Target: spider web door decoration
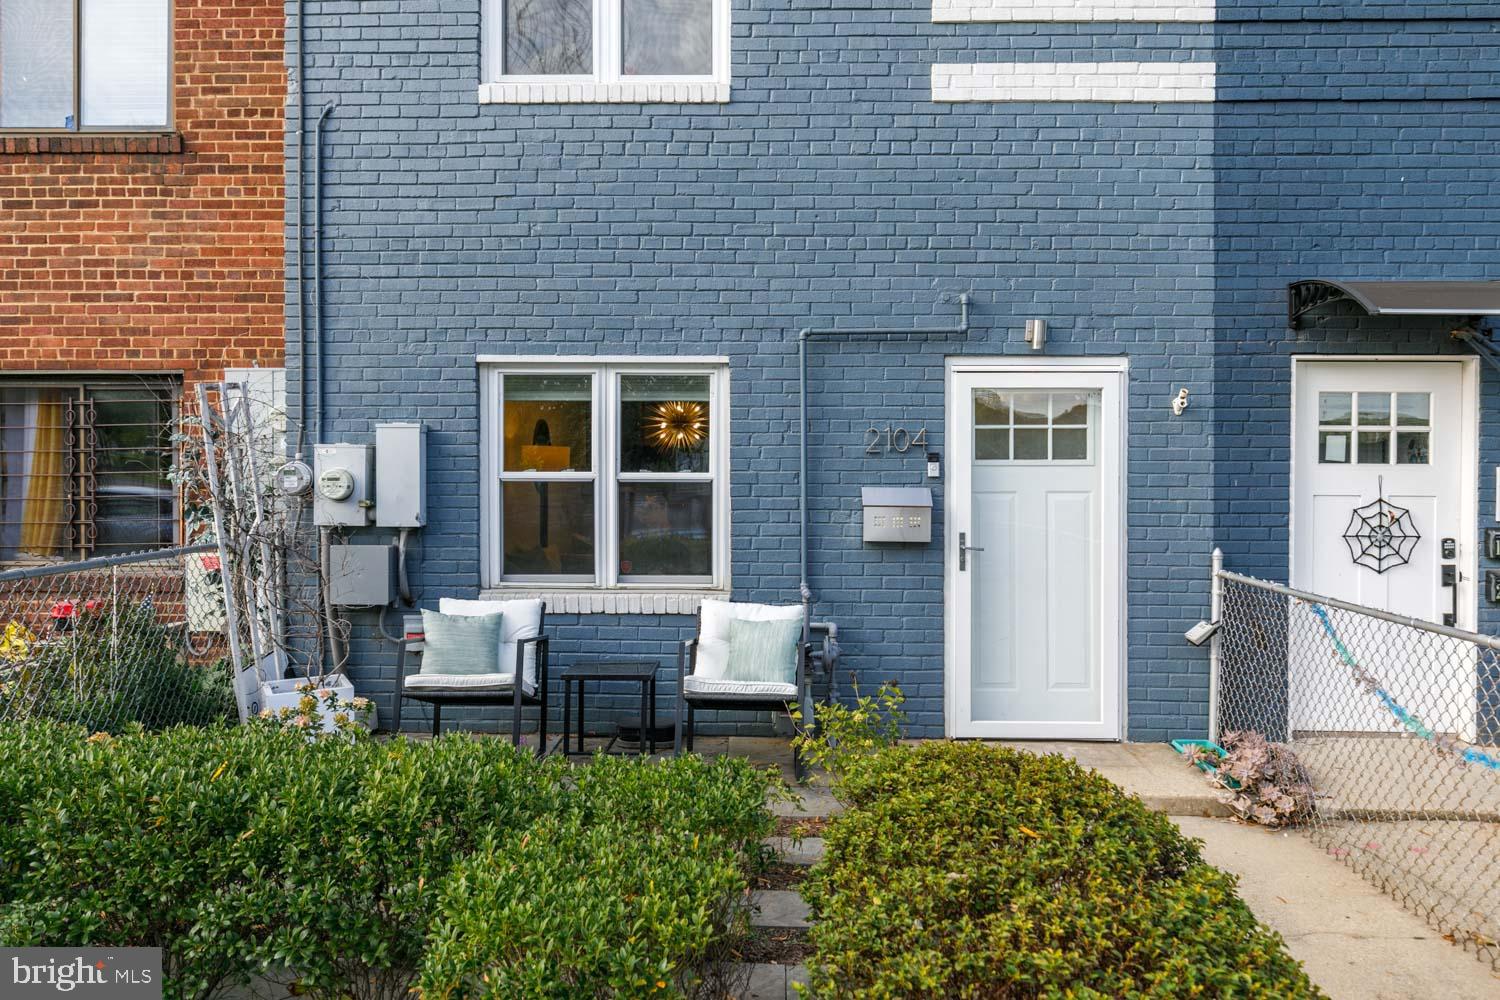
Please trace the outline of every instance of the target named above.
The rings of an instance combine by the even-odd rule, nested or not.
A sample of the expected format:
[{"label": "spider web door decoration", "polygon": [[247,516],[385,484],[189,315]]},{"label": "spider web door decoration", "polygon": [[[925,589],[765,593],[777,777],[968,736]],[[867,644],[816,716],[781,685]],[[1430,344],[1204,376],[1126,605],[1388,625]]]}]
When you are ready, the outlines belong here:
[{"label": "spider web door decoration", "polygon": [[1412,519],[1409,509],[1392,504],[1383,497],[1383,478],[1379,483],[1376,501],[1354,509],[1343,536],[1354,563],[1381,574],[1393,568],[1407,564],[1421,537]]}]

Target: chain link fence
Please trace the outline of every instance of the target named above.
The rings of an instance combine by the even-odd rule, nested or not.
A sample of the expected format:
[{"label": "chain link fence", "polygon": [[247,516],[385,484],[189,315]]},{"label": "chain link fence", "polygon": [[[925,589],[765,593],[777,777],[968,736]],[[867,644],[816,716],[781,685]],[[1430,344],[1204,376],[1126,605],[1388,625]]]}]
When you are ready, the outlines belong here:
[{"label": "chain link fence", "polygon": [[1305,827],[1315,842],[1425,919],[1447,937],[1500,969],[1500,670],[1500,640],[1307,593],[1217,569],[1214,584],[1216,618],[1213,739],[1250,731],[1290,747],[1314,792],[1314,807]]},{"label": "chain link fence", "polygon": [[200,545],[0,572],[0,723],[38,717],[80,724],[94,731],[117,732],[135,723],[153,729],[179,724],[206,724],[234,721],[236,711],[226,647],[224,593],[217,546]]}]

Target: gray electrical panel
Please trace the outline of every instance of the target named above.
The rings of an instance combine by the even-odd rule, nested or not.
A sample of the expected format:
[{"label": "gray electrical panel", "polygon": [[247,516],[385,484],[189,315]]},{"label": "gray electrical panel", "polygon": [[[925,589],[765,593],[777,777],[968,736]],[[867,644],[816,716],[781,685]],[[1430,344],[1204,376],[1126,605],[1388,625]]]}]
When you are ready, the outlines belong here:
[{"label": "gray electrical panel", "polygon": [[861,491],[863,514],[863,542],[930,543],[932,536],[932,495],[930,489],[923,487],[863,487]]},{"label": "gray electrical panel", "polygon": [[370,524],[374,485],[373,448],[368,445],[337,443],[316,445],[314,449],[314,523],[321,526],[364,527]]},{"label": "gray electrical panel", "polygon": [[425,426],[421,422],[379,423],[375,427],[375,502],[375,524],[381,527],[404,528],[425,526],[426,486],[425,480],[426,450]]},{"label": "gray electrical panel", "polygon": [[331,603],[337,606],[356,607],[385,606],[394,602],[397,591],[397,551],[395,546],[384,544],[335,544],[330,547],[329,577],[327,583]]}]

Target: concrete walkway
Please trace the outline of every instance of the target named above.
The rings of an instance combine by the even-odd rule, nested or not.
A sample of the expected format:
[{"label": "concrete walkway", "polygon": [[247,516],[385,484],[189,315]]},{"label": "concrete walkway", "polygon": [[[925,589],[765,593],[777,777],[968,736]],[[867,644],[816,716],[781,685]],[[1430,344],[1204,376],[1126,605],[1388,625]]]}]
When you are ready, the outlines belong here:
[{"label": "concrete walkway", "polygon": [[1335,1000],[1475,1000],[1500,998],[1500,974],[1444,939],[1427,924],[1298,833],[1273,831],[1220,819],[1180,817],[1173,819],[1186,835],[1203,840],[1205,861],[1241,877],[1239,893],[1261,921],[1282,935],[1291,954],[1301,961],[1312,980]]}]

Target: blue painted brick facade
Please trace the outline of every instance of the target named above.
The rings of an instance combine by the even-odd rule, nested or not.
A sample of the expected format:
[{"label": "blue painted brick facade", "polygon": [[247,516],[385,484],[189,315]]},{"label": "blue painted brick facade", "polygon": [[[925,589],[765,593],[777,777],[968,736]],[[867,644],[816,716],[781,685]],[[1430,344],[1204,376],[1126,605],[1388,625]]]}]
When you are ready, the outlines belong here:
[{"label": "blue painted brick facade", "polygon": [[[1493,58],[1500,3],[1223,3],[1215,24],[933,24],[925,4],[733,0],[733,102],[722,105],[480,105],[480,0],[331,0],[307,5],[307,106],[336,102],[325,140],[326,375],[329,437],[368,440],[375,421],[421,419],[429,424],[430,525],[419,534],[412,576],[423,603],[476,593],[479,577],[478,354],[727,355],[731,370],[732,582],[736,599],[791,603],[797,593],[795,331],[805,325],[933,326],[955,321],[959,293],[973,295],[973,329],[966,338],[817,343],[813,350],[812,582],[819,616],[839,621],[846,665],[866,687],[897,677],[906,689],[916,736],[944,733],[942,546],[876,549],[859,543],[858,487],[926,484],[922,455],[866,457],[862,429],[871,425],[926,426],[933,450],[943,451],[945,357],[1030,353],[1019,336],[1026,317],[1049,319],[1048,355],[1129,356],[1127,703],[1130,739],[1202,734],[1207,716],[1207,657],[1181,637],[1207,610],[1209,551],[1221,544],[1233,569],[1286,578],[1290,360],[1292,353],[1450,353],[1443,322],[1328,318],[1286,331],[1285,283],[1299,277],[1500,278],[1500,199],[1496,198],[1500,73]],[[1216,60],[1222,98],[1214,104],[934,104],[928,78],[935,61]],[[669,660],[694,623],[684,616],[552,616],[555,651],[567,658],[623,654]],[[364,617],[356,621],[355,678],[386,705],[396,658]],[[1500,441],[1486,423],[1481,461],[1500,463]],[[1184,386],[1193,402],[1179,419],[1167,403]],[[719,727],[764,726],[759,718],[724,717]],[[478,728],[497,724],[493,710],[466,718]],[[1485,414],[1500,401],[1486,372]]]}]

